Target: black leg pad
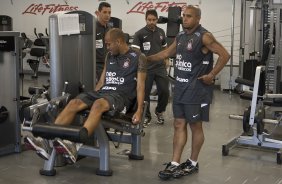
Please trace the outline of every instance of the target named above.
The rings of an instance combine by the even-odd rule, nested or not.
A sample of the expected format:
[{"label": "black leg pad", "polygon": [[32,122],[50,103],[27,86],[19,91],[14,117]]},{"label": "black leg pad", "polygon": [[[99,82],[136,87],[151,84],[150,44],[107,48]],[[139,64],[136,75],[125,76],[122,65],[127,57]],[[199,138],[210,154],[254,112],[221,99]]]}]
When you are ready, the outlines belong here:
[{"label": "black leg pad", "polygon": [[52,139],[59,138],[69,140],[75,142],[85,143],[88,139],[88,133],[87,129],[83,127],[73,126],[64,126],[52,124],[44,123],[36,123],[33,127],[32,132],[34,136],[37,136],[48,139]]}]

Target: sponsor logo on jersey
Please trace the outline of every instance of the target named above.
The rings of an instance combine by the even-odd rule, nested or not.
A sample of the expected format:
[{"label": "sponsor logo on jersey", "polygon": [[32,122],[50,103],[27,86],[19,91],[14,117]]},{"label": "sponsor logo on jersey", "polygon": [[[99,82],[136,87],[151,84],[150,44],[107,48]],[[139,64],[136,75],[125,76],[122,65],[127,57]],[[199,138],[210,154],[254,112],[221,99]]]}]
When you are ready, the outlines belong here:
[{"label": "sponsor logo on jersey", "polygon": [[185,78],[181,78],[177,76],[176,77],[176,81],[178,81],[182,83],[188,83],[189,81],[190,80]]},{"label": "sponsor logo on jersey", "polygon": [[112,84],[119,85],[124,84],[125,80],[124,77],[121,77],[117,76],[116,72],[106,72],[106,84],[109,85],[107,84]]},{"label": "sponsor logo on jersey", "polygon": [[182,59],[182,55],[181,54],[177,54],[176,57],[175,65],[178,70],[191,72],[192,68],[192,64],[191,62],[187,62]]}]

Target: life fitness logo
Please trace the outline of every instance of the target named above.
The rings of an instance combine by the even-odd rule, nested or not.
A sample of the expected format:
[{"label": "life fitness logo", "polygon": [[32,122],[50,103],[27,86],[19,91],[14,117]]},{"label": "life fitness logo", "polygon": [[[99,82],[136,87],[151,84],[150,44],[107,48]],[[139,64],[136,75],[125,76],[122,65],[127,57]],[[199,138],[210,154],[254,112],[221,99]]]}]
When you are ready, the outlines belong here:
[{"label": "life fitness logo", "polygon": [[187,3],[185,2],[171,2],[171,3],[166,1],[162,2],[153,2],[151,1],[147,2],[143,2],[141,1],[137,3],[127,12],[127,14],[134,13],[145,14],[145,12],[149,9],[155,9],[157,11],[164,12],[168,12],[168,8],[171,7],[181,7],[183,12],[186,7]]},{"label": "life fitness logo", "polygon": [[31,4],[26,8],[22,14],[26,14],[41,15],[48,13],[52,14],[61,11],[72,11],[79,10],[79,7],[77,6],[72,6],[64,4],[33,4],[35,3]]}]

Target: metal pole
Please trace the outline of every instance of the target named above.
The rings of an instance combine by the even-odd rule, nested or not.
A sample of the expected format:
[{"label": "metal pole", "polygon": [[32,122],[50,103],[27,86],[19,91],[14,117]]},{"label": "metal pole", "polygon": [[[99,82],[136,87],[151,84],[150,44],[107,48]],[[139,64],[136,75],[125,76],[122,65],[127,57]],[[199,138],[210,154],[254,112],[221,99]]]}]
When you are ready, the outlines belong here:
[{"label": "metal pole", "polygon": [[231,51],[230,66],[230,74],[229,87],[229,91],[231,95],[232,86],[232,82],[233,70],[233,55],[234,39],[234,30],[235,14],[235,0],[232,0],[233,4],[232,2],[232,17],[231,32]]},{"label": "metal pole", "polygon": [[240,26],[240,50],[239,67],[239,76],[242,77],[243,77],[243,66],[245,59],[245,33],[246,17],[246,0],[241,0],[241,13],[240,17],[241,15]]}]

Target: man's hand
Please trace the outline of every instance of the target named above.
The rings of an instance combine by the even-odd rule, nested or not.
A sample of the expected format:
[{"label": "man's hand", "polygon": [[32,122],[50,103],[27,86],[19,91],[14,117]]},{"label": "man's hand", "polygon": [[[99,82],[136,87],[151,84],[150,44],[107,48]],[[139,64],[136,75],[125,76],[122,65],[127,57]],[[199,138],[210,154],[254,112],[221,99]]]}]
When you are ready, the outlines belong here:
[{"label": "man's hand", "polygon": [[198,76],[198,80],[202,80],[203,82],[204,83],[208,85],[210,85],[214,84],[215,80],[215,76],[213,74],[209,73],[210,74],[200,76],[199,78]]},{"label": "man's hand", "polygon": [[132,118],[132,123],[135,124],[139,124],[141,121],[142,116],[142,112],[136,111]]}]

